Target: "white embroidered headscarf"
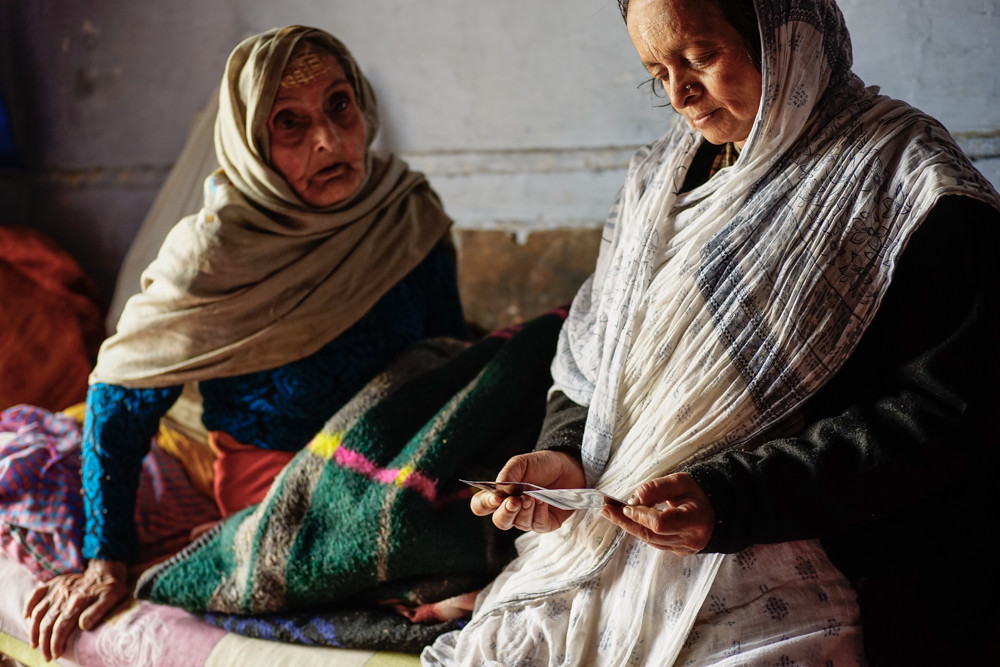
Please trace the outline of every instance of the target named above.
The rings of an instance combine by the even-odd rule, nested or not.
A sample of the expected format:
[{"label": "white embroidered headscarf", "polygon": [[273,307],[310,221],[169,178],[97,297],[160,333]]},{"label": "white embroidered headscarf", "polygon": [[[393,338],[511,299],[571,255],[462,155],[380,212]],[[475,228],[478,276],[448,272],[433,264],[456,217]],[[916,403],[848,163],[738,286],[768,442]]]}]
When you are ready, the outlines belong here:
[{"label": "white embroidered headscarf", "polygon": [[314,353],[362,317],[383,294],[413,269],[445,234],[451,223],[425,178],[397,158],[366,154],[366,179],[352,197],[327,208],[315,208],[304,202],[270,163],[268,117],[286,67],[296,47],[302,40],[337,57],[350,81],[365,122],[368,147],[378,130],[377,103],[372,89],[345,46],[322,30],[292,25],[243,40],[230,55],[222,83],[215,133],[216,150],[222,169],[205,180],[205,205],[199,213],[182,219],[168,235],[156,259],[141,276],[142,291],[127,302],[116,332],[102,347],[91,381],[137,386],[164,386],[273,368]]},{"label": "white embroidered headscarf", "polygon": [[[582,456],[589,485],[626,499],[639,484],[749,438],[800,405],[842,366],[877,310],[907,240],[942,194],[974,196],[1000,208],[998,197],[937,122],[905,104],[878,95],[852,74],[849,36],[834,0],[755,0],[762,41],[763,95],[755,123],[737,162],[691,192],[678,193],[702,138],[682,122],[632,160],[625,184],[607,222],[595,275],[580,289],[562,333],[553,371],[555,387],[589,409]],[[446,635],[423,655],[428,664],[518,664],[520,659],[544,654],[564,664],[672,664],[725,556],[715,553],[682,558],[646,546],[592,512],[576,512],[556,532],[519,537],[517,558],[480,597],[472,622],[460,633]]]}]

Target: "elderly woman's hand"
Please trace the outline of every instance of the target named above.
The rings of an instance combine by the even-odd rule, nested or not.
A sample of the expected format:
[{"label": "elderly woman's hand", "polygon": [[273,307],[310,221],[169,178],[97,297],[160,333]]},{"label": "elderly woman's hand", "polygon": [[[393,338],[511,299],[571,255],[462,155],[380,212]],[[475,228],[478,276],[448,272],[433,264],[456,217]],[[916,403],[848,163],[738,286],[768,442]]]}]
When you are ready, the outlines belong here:
[{"label": "elderly woman's hand", "polygon": [[[493,523],[503,531],[513,527],[524,531],[547,532],[557,529],[572,511],[559,509],[527,496],[516,497],[499,495],[492,492],[482,491],[472,496],[471,509],[477,516],[493,515]],[[497,475],[496,482],[527,482],[548,488],[579,488],[585,484],[585,476],[580,462],[568,454],[552,451],[538,451],[512,457]]]},{"label": "elderly woman's hand", "polygon": [[714,528],[714,512],[710,500],[694,479],[688,473],[676,473],[648,481],[640,485],[626,507],[605,506],[601,511],[602,516],[654,547],[672,552],[680,556],[695,554],[703,549],[708,543]]},{"label": "elderly woman's hand", "polygon": [[96,626],[118,603],[130,594],[126,581],[127,571],[124,563],[91,559],[85,572],[60,575],[35,588],[27,600],[24,611],[24,618],[30,619],[29,638],[32,646],[39,648],[47,661],[60,657],[64,653],[67,642],[76,628],[89,630]]}]

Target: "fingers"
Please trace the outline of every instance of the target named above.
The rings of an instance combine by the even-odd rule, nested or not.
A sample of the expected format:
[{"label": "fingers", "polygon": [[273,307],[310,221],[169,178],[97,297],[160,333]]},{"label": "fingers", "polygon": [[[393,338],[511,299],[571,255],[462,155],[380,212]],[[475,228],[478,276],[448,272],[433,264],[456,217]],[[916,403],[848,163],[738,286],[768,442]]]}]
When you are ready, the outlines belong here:
[{"label": "fingers", "polygon": [[533,458],[529,455],[523,454],[511,457],[496,476],[496,482],[520,482],[525,481],[527,472],[530,466]]},{"label": "fingers", "polygon": [[692,478],[685,474],[672,474],[646,481],[637,488],[634,494],[635,503],[629,503],[650,507],[669,501],[675,505],[682,499],[699,488]]},{"label": "fingers", "polygon": [[81,611],[78,621],[78,627],[82,630],[88,631],[92,629],[117,605],[121,598],[117,597],[108,591],[99,595],[96,601],[91,604]]},{"label": "fingers", "polygon": [[561,520],[547,504],[527,496],[503,496],[486,491],[475,494],[471,505],[473,512],[479,516],[492,515],[492,521],[501,531],[516,528],[523,531],[548,532],[555,529],[561,524]]},{"label": "fingers", "polygon": [[509,496],[504,498],[493,515],[493,523],[502,530],[508,530],[512,528],[517,528],[521,530],[530,530],[534,509],[537,504],[529,497],[513,497]]},{"label": "fingers", "polygon": [[526,532],[530,531],[543,533],[552,531],[558,524],[553,525],[554,521],[552,507],[546,503],[530,497],[523,497],[518,499],[520,503],[520,508],[515,515],[514,527]]},{"label": "fingers", "polygon": [[524,531],[543,533],[551,532],[559,528],[566,519],[574,511],[558,509],[542,501],[527,496],[514,499],[509,498],[504,503],[504,509],[508,511],[514,505],[507,502],[512,500],[517,502],[519,507],[514,518],[513,526]]},{"label": "fingers", "polygon": [[637,516],[634,507],[626,507],[622,508],[606,506],[601,511],[601,515],[627,532],[658,548],[663,548],[674,535],[660,534],[631,517]]},{"label": "fingers", "polygon": [[50,607],[47,603],[36,608],[40,613],[32,617],[31,646],[38,649],[42,652],[44,659],[47,661],[52,660],[50,644],[52,626],[54,621],[54,615],[47,613]]},{"label": "fingers", "polygon": [[553,488],[576,488],[584,485],[585,481],[582,465],[575,459],[564,452],[548,451],[537,451],[512,457],[496,476],[497,482],[530,482],[541,486]]},{"label": "fingers", "polygon": [[709,542],[715,526],[715,515],[711,501],[699,484],[689,473],[680,472],[650,480],[639,486],[629,504],[635,507],[634,511],[622,513],[625,518],[632,517],[635,522],[656,534],[671,536],[671,549],[676,552],[695,553],[705,548]]},{"label": "fingers", "polygon": [[657,535],[666,536],[676,534],[677,513],[638,505],[622,507],[622,512],[625,517],[636,524]]},{"label": "fingers", "polygon": [[662,550],[668,550],[680,556],[688,555],[698,552],[685,544],[682,536],[675,534],[662,534],[655,531],[633,519],[628,515],[638,516],[633,507],[618,508],[609,506],[605,506],[601,511],[602,516],[632,535],[653,547]]},{"label": "fingers", "polygon": [[487,491],[480,491],[472,496],[470,503],[470,507],[473,513],[478,516],[485,516],[494,512],[500,505],[501,499],[497,494]]},{"label": "fingers", "polygon": [[29,599],[26,609],[30,620],[29,639],[32,647],[37,648],[41,651],[46,661],[52,660],[54,656],[52,648],[52,639],[54,631],[62,615],[62,608],[65,598],[62,587],[64,578],[56,578],[49,583],[35,589]]},{"label": "fingers", "polygon": [[29,634],[30,645],[34,648],[38,648],[42,622],[46,617],[50,604],[49,599],[45,598],[38,601],[33,605],[28,617],[30,619]]},{"label": "fingers", "polygon": [[[526,531],[549,532],[559,527],[570,512],[557,509],[527,496],[506,496],[501,493],[479,492],[470,500],[470,509],[478,516],[492,515],[492,522],[503,531],[515,528]],[[554,488],[574,488],[584,485],[584,474],[580,463],[564,452],[540,451],[515,456],[510,459],[495,477],[498,483],[523,481]]]},{"label": "fingers", "polygon": [[521,499],[510,497],[487,491],[480,491],[472,497],[470,504],[473,513],[479,516],[493,515],[493,523],[502,530],[508,530],[514,526],[521,508]]},{"label": "fingers", "polygon": [[[478,516],[494,515],[493,523],[503,530],[508,530],[513,527],[517,514],[521,509],[520,504],[516,499],[504,507],[503,502],[508,496],[488,491],[479,491],[471,498],[470,505],[472,512]],[[509,460],[496,477],[496,482],[517,482],[522,480],[527,465],[522,456],[516,456]]]},{"label": "fingers", "polygon": [[28,619],[32,614],[32,612],[35,607],[47,594],[49,590],[49,584],[41,584],[34,589],[30,594],[23,611],[23,618]]},{"label": "fingers", "polygon": [[30,637],[32,646],[39,649],[46,661],[60,657],[64,652],[68,641],[77,627],[80,615],[93,601],[93,596],[88,596],[73,594],[65,595],[59,586],[50,590],[44,599],[34,607],[31,617]]},{"label": "fingers", "polygon": [[77,629],[92,629],[117,603],[129,595],[125,580],[125,565],[106,561],[91,561],[85,573],[60,575],[32,591],[25,606],[26,616],[29,620],[29,638],[32,646],[39,649],[46,661],[60,657],[65,651],[69,640]]},{"label": "fingers", "polygon": [[65,651],[67,642],[78,627],[79,617],[82,606],[86,604],[83,600],[74,599],[54,620],[48,627],[48,639],[43,635],[41,639],[42,653],[46,660],[52,660],[62,656]]}]

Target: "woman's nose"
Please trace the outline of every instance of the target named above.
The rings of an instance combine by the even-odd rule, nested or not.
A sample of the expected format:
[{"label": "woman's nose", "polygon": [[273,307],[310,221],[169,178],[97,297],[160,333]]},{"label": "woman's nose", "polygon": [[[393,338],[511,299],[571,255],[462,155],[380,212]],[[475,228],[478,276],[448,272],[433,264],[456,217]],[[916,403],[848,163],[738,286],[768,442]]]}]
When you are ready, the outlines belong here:
[{"label": "woman's nose", "polygon": [[314,150],[324,150],[332,152],[336,152],[339,148],[342,142],[339,129],[329,118],[324,117],[314,124],[313,141]]},{"label": "woman's nose", "polygon": [[696,84],[688,80],[679,78],[670,78],[668,85],[668,95],[671,104],[676,110],[687,106],[690,100],[695,93],[695,88]]}]

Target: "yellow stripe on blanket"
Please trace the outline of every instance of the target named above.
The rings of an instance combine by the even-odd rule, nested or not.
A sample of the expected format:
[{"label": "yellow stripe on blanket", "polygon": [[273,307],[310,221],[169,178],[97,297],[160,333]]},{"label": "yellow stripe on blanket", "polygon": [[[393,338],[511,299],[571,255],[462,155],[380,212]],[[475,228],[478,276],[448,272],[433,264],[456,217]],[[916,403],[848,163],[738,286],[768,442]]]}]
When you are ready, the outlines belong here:
[{"label": "yellow stripe on blanket", "polygon": [[408,465],[400,468],[394,482],[395,485],[400,487],[404,486],[406,480],[414,471],[414,467]]},{"label": "yellow stripe on blanket", "polygon": [[308,446],[309,451],[317,455],[326,459],[331,459],[342,441],[343,433],[339,432],[329,434],[321,432],[314,437]]}]

